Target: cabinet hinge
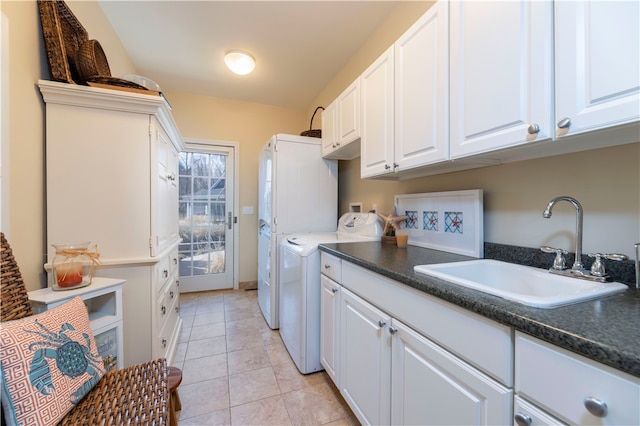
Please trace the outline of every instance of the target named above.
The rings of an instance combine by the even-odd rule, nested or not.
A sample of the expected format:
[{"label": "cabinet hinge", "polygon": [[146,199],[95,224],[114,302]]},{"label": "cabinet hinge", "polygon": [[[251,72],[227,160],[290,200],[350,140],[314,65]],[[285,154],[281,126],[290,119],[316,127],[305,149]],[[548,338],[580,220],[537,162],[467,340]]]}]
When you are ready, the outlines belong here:
[{"label": "cabinet hinge", "polygon": [[149,237],[149,247],[152,248],[153,248],[153,237]]}]

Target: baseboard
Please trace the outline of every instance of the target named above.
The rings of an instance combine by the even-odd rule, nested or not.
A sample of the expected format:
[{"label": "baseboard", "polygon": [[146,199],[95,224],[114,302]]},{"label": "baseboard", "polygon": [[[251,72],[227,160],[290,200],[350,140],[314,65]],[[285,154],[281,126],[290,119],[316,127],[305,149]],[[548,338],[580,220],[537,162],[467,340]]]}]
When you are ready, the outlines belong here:
[{"label": "baseboard", "polygon": [[244,282],[239,282],[239,287],[237,287],[241,290],[257,290],[257,281],[246,281]]}]

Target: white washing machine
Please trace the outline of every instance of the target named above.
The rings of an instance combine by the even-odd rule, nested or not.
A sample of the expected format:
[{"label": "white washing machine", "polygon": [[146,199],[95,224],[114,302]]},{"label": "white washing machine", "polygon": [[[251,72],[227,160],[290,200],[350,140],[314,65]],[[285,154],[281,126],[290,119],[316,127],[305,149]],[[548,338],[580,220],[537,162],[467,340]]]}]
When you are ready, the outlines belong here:
[{"label": "white washing machine", "polygon": [[320,259],[319,244],[370,241],[379,241],[383,233],[382,222],[375,213],[348,213],[339,218],[337,232],[293,234],[283,239],[280,245],[280,259],[279,270],[280,276],[279,309],[280,334],[289,353],[301,373],[305,374],[323,370],[320,359]]}]

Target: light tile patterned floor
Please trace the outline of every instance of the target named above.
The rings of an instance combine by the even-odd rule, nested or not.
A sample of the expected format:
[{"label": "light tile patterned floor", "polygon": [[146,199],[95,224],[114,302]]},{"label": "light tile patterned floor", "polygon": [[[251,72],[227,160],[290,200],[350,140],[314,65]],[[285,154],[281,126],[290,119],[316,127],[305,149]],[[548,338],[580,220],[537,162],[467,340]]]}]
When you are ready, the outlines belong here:
[{"label": "light tile patterned floor", "polygon": [[179,425],[323,425],[342,426],[359,425],[358,421],[346,405],[325,372],[303,375],[298,372],[283,343],[278,332],[270,329],[263,318],[257,303],[257,291],[226,290],[181,294],[181,314],[183,326],[173,365],[182,369],[183,379],[179,389],[182,406],[179,419]]}]

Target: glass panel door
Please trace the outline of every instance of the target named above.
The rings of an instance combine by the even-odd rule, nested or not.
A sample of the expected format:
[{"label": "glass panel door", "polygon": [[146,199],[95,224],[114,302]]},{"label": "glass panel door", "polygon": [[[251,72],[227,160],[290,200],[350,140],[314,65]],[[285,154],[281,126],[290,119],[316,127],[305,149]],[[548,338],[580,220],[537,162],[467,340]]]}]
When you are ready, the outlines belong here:
[{"label": "glass panel door", "polygon": [[212,290],[233,287],[233,182],[233,148],[222,148],[215,151],[189,151],[180,153],[179,170],[179,226],[181,242],[179,248],[180,282],[181,292]]}]

